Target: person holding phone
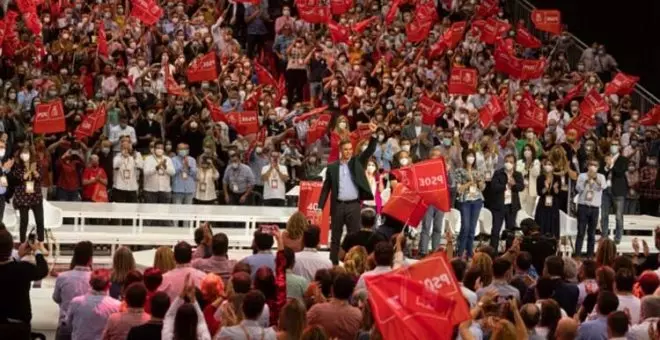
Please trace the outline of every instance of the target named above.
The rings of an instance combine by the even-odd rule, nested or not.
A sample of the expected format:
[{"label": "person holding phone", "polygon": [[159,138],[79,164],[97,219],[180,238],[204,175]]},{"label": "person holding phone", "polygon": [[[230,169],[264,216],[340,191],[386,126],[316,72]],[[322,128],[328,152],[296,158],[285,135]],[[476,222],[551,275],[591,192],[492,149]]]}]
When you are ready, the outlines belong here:
[{"label": "person holding phone", "polygon": [[44,237],[44,224],[43,199],[41,188],[41,177],[40,166],[37,162],[32,151],[28,146],[24,146],[19,152],[19,158],[15,163],[10,173],[15,185],[15,190],[13,202],[16,209],[18,209],[20,222],[19,226],[21,243],[25,242],[27,237],[27,230],[29,218],[29,211],[32,210],[36,225],[38,243],[40,248],[42,248]]}]

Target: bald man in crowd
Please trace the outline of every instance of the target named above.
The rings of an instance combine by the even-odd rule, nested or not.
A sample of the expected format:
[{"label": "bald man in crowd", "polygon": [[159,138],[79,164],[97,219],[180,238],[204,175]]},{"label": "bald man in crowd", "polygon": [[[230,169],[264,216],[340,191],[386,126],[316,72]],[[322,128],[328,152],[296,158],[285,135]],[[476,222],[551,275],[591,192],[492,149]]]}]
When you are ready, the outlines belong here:
[{"label": "bald man in crowd", "polygon": [[558,322],[555,334],[555,340],[572,340],[576,338],[577,334],[578,322],[572,318],[568,317],[563,317]]}]

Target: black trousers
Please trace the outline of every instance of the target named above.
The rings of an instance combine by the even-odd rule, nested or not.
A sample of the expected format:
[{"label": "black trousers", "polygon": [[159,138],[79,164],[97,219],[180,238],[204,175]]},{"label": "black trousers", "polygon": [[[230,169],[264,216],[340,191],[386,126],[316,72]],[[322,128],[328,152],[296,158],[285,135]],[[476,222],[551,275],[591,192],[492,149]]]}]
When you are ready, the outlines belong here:
[{"label": "black trousers", "polygon": [[287,95],[289,102],[289,107],[292,107],[293,104],[303,101],[304,88],[307,83],[307,71],[304,69],[290,69],[286,71],[285,76],[287,91]]},{"label": "black trousers", "polygon": [[283,199],[264,199],[262,203],[263,206],[269,206],[280,207],[285,206],[285,200]]},{"label": "black trousers", "polygon": [[0,321],[0,336],[2,339],[23,340],[31,340],[31,327],[29,323],[25,323],[23,322],[17,323],[5,321]]},{"label": "black trousers", "polygon": [[247,56],[252,59],[261,52],[263,48],[265,43],[266,37],[265,35],[261,35],[247,34]]},{"label": "black trousers", "polygon": [[503,210],[492,210],[493,222],[491,234],[490,245],[496,249],[499,249],[500,233],[503,222],[506,229],[514,229],[515,225],[517,210],[512,209],[512,205],[508,204],[509,205],[505,205]]},{"label": "black trousers", "polygon": [[344,225],[346,225],[347,234],[351,234],[360,230],[361,224],[360,216],[361,212],[361,206],[358,200],[344,202],[338,201],[333,202],[333,205],[331,215],[331,244],[330,259],[335,266],[339,263],[338,254]]},{"label": "black trousers", "polygon": [[[136,203],[138,200],[137,191],[129,191],[113,188],[112,193],[112,201],[119,203]],[[120,225],[132,225],[133,221],[129,219],[119,220]]]},{"label": "black trousers", "polygon": [[29,219],[29,211],[32,210],[35,219],[37,235],[37,239],[40,243],[44,241],[44,218],[43,203],[40,201],[39,203],[31,206],[18,207],[19,213],[19,220],[20,242],[22,243],[27,240],[27,230]]}]

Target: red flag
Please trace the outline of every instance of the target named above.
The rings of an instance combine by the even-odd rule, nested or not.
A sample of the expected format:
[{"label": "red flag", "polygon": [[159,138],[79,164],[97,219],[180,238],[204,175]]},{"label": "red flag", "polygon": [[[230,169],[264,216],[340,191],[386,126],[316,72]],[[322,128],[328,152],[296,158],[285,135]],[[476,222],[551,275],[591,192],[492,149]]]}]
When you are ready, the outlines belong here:
[{"label": "red flag", "polygon": [[531,19],[534,25],[538,30],[552,33],[557,34],[561,34],[562,29],[561,26],[561,14],[559,10],[533,10],[531,14]]},{"label": "red flag", "polygon": [[587,131],[595,128],[596,122],[594,115],[589,115],[581,112],[570,121],[566,126],[564,130],[566,131],[575,130],[577,133],[577,137],[578,139]]},{"label": "red flag", "polygon": [[186,92],[181,85],[179,85],[171,74],[169,64],[164,66],[165,68],[165,86],[168,94],[178,96],[182,96],[186,94]]},{"label": "red flag", "polygon": [[427,38],[430,32],[433,23],[431,21],[421,22],[416,21],[412,21],[406,25],[406,30],[407,40],[414,43],[423,41]]},{"label": "red flag", "polygon": [[442,115],[445,109],[445,105],[432,99],[426,95],[422,93],[418,102],[418,109],[422,114],[422,120],[423,124],[430,125],[435,125],[436,118]]},{"label": "red flag", "polygon": [[449,189],[445,161],[443,157],[436,159],[432,159],[413,164],[413,165],[393,171],[391,172],[401,183],[405,185],[421,198],[426,203],[446,212],[450,210]]},{"label": "red flag", "polygon": [[2,46],[2,42],[3,43],[6,31],[6,20],[4,19],[0,19],[0,46]]},{"label": "red flag", "polygon": [[315,142],[321,138],[321,137],[327,133],[328,126],[331,119],[331,114],[322,114],[313,122],[307,132],[307,138],[306,140],[307,144],[311,144]]},{"label": "red flag", "polygon": [[452,332],[446,330],[452,329],[451,316],[455,308],[455,302],[430,289],[422,282],[399,275],[387,273],[365,277],[365,281],[369,294],[369,300],[375,321],[383,339],[423,339],[451,340]]},{"label": "red flag", "polygon": [[491,44],[495,44],[498,38],[504,33],[510,29],[511,25],[503,21],[493,18],[489,18],[485,20],[481,19],[473,21],[473,27],[478,28],[481,33],[480,36],[480,40],[486,43]]},{"label": "red flag", "polygon": [[28,13],[32,13],[36,14],[37,12],[36,3],[32,0],[16,0],[16,4],[22,14]]},{"label": "red flag", "polygon": [[217,75],[216,60],[215,54],[213,51],[195,59],[190,63],[186,73],[188,81],[192,83],[197,82],[208,81],[212,81],[216,79]]},{"label": "red flag", "polygon": [[255,62],[254,65],[255,75],[256,73],[258,83],[261,85],[270,85],[274,87],[277,87],[278,85],[277,81],[267,69],[263,66],[257,62]]},{"label": "red flag", "polygon": [[350,35],[349,29],[341,25],[340,25],[333,21],[328,21],[328,27],[332,41],[336,43],[349,43]]},{"label": "red flag", "polygon": [[428,206],[419,195],[405,185],[397,185],[392,192],[389,199],[383,207],[382,213],[387,215],[397,220],[414,227],[418,226],[425,214]]},{"label": "red flag", "polygon": [[299,17],[303,20],[310,23],[316,24],[323,23],[327,23],[331,17],[330,6],[324,5],[319,4],[315,6],[303,5],[302,3],[297,5]]},{"label": "red flag", "polygon": [[352,143],[354,149],[357,149],[357,145],[363,140],[367,140],[371,137],[372,133],[370,128],[368,124],[364,123],[362,124],[358,123],[357,129],[351,132],[349,137]]},{"label": "red flag", "polygon": [[245,162],[249,164],[250,158],[250,156],[256,147],[259,143],[263,145],[265,142],[268,132],[266,127],[262,127],[257,133],[257,134],[254,139],[250,142],[250,143],[246,153],[245,151]]},{"label": "red flag", "polygon": [[601,112],[606,112],[609,110],[609,106],[605,99],[594,89],[591,89],[585,96],[583,100],[580,105],[580,113],[584,114],[590,117],[594,117],[596,113]]},{"label": "red flag", "polygon": [[74,134],[76,138],[80,140],[86,137],[92,137],[94,133],[94,127],[96,124],[97,117],[91,115],[87,115],[80,124],[75,130]]},{"label": "red flag", "polygon": [[103,101],[90,116],[94,117],[94,122],[93,131],[96,131],[103,128],[105,126],[107,119],[107,113],[105,104]]},{"label": "red flag", "polygon": [[346,13],[352,6],[353,8],[353,1],[351,0],[330,0],[330,6],[332,15],[340,15]]},{"label": "red flag", "polygon": [[386,14],[385,19],[384,19],[386,24],[390,25],[395,20],[396,16],[398,13],[399,6],[401,2],[401,0],[393,0],[390,5],[391,6]]},{"label": "red flag", "polygon": [[521,59],[520,66],[521,64],[520,70],[520,74],[519,79],[523,80],[536,79],[542,77],[543,74],[547,65],[546,59],[542,57],[541,59]]},{"label": "red flag", "polygon": [[539,78],[543,75],[547,62],[544,58],[540,59],[522,59],[514,56],[513,52],[505,40],[500,40],[496,45],[494,53],[495,65],[495,69],[500,72],[509,74],[513,78],[525,80]]},{"label": "red flag", "polygon": [[403,276],[424,284],[426,288],[438,293],[438,294],[455,302],[455,307],[451,316],[451,324],[456,325],[470,318],[470,311],[462,292],[460,286],[455,277],[452,268],[446,255],[444,252],[437,252],[429,256],[410,266],[401,268],[390,273]]},{"label": "red flag", "polygon": [[275,99],[275,103],[280,103],[282,98],[286,93],[286,81],[284,75],[285,74],[281,74],[276,88],[277,92],[277,95]]},{"label": "red flag", "polygon": [[323,208],[321,216],[318,215],[318,204],[322,190],[323,182],[319,181],[301,181],[299,185],[300,190],[299,195],[298,210],[303,213],[310,222],[310,224],[318,225],[321,230],[321,244],[328,244],[329,228],[329,211],[330,213],[329,205],[330,199],[326,200],[326,204]]},{"label": "red flag", "polygon": [[529,48],[540,48],[542,45],[541,41],[532,35],[530,32],[523,28],[519,26],[516,33],[516,42],[524,47]]},{"label": "red flag", "polygon": [[228,121],[226,116],[219,106],[214,103],[207,97],[206,99],[205,97],[205,102],[207,107],[210,112],[210,116],[213,121],[216,122],[224,122],[228,124]]},{"label": "red flag", "polygon": [[42,30],[42,24],[39,17],[36,13],[32,12],[24,12],[22,15],[25,25],[32,33],[36,35],[40,35]]},{"label": "red flag", "polygon": [[64,112],[62,102],[59,98],[56,100],[48,103],[44,103],[37,105],[33,124],[33,133],[38,134],[51,134],[66,131],[66,126]]},{"label": "red flag", "polygon": [[497,96],[491,95],[487,103],[479,110],[480,120],[483,128],[487,127],[493,122],[497,125],[502,119],[506,118],[506,112],[501,102]]},{"label": "red flag", "polygon": [[442,38],[446,45],[450,49],[454,49],[463,38],[465,31],[467,27],[467,21],[459,21],[461,22],[456,22],[452,24],[450,28],[443,33]]},{"label": "red flag", "polygon": [[517,126],[522,129],[533,128],[537,133],[541,133],[545,130],[547,119],[547,112],[538,106],[529,92],[524,92],[522,99],[519,103],[518,110],[518,115]]},{"label": "red flag", "polygon": [[100,20],[99,26],[98,29],[98,51],[99,55],[100,55],[107,58],[109,56],[109,52],[106,34],[103,20]]},{"label": "red flag", "polygon": [[448,92],[451,94],[469,95],[477,92],[477,84],[478,80],[477,71],[474,69],[459,67],[453,67],[451,71],[448,88]]},{"label": "red flag", "polygon": [[564,106],[569,103],[575,97],[581,93],[582,93],[584,85],[584,80],[582,80],[570,89],[563,98],[560,105]]},{"label": "red flag", "polygon": [[235,129],[237,133],[243,136],[249,135],[255,133],[259,132],[259,127],[258,116],[256,111],[245,111],[241,112],[232,112],[227,114],[227,118],[231,126]]},{"label": "red flag", "polygon": [[371,23],[378,19],[377,18],[376,15],[361,21],[354,24],[351,28],[353,31],[361,34],[362,33],[368,28]]},{"label": "red flag", "polygon": [[18,15],[15,11],[8,10],[4,20],[5,24],[5,33],[3,41],[2,50],[2,55],[8,57],[12,57],[14,56],[19,44],[19,40],[18,35],[16,31],[16,23]]},{"label": "red flag", "polygon": [[293,119],[293,123],[298,123],[304,121],[321,114],[327,110],[328,106],[327,105],[321,107],[315,108],[311,110],[308,112],[296,117]]},{"label": "red flag", "polygon": [[628,75],[619,71],[612,80],[612,81],[606,84],[605,89],[605,95],[614,94],[625,95],[629,94],[633,91],[636,84],[639,80],[639,77]]},{"label": "red flag", "polygon": [[157,23],[162,15],[163,15],[163,11],[154,0],[132,0],[132,5],[131,16],[135,17],[146,25],[151,26]]},{"label": "red flag", "polygon": [[246,110],[257,110],[258,102],[261,97],[262,90],[262,86],[260,85],[249,95],[248,95],[243,104],[243,109]]},{"label": "red flag", "polygon": [[438,16],[434,1],[426,0],[428,1],[421,2],[421,0],[416,4],[415,11],[414,20],[422,23],[426,22],[430,22],[432,23],[438,20]]},{"label": "red flag", "polygon": [[643,116],[639,121],[640,124],[644,126],[651,126],[660,123],[660,105],[655,105],[652,109]]},{"label": "red flag", "polygon": [[499,6],[497,0],[485,0],[481,2],[481,3],[477,5],[476,10],[477,17],[482,18],[487,18],[492,16],[496,14],[499,10]]}]

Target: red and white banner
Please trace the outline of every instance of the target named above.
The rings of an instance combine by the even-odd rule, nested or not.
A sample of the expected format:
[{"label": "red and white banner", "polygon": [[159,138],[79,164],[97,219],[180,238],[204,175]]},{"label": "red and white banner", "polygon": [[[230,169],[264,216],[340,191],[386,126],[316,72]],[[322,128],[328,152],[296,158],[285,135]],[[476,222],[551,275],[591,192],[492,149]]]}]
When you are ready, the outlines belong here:
[{"label": "red and white banner", "polygon": [[561,26],[561,14],[559,10],[533,10],[531,14],[531,19],[535,27],[539,30],[556,34],[561,34],[562,29]]},{"label": "red and white banner", "polygon": [[293,118],[293,122],[294,124],[308,120],[318,115],[322,114],[327,110],[328,106],[327,105],[321,107],[315,108],[299,116]]},{"label": "red and white banner", "polygon": [[375,323],[383,339],[420,339],[451,340],[452,334],[451,317],[455,308],[455,302],[436,292],[427,287],[425,283],[399,275],[388,273],[365,277],[365,282],[369,293],[368,297]]},{"label": "red and white banner", "polygon": [[523,28],[519,27],[516,32],[516,42],[524,47],[529,48],[540,48],[542,45],[541,41],[530,33],[530,32]]},{"label": "red and white banner", "polygon": [[259,132],[259,127],[258,116],[256,111],[244,111],[242,112],[231,112],[226,115],[229,125],[233,127],[239,135],[245,136]]},{"label": "red and white banner", "polygon": [[538,106],[532,96],[526,91],[518,105],[518,115],[517,126],[522,129],[533,128],[537,133],[541,133],[545,130],[547,119],[547,112]]},{"label": "red and white banner", "polygon": [[401,0],[394,0],[390,3],[390,7],[388,11],[385,16],[384,20],[387,25],[391,25],[394,20],[395,20],[398,13],[399,7],[400,3],[401,5]]},{"label": "red and white banner", "polygon": [[171,74],[169,65],[165,65],[165,87],[168,94],[176,96],[182,96],[186,95],[186,92],[182,86],[178,84],[174,78]]},{"label": "red and white banner", "polygon": [[472,26],[479,29],[480,33],[480,40],[488,44],[493,44],[506,32],[511,28],[511,25],[505,22],[491,17],[485,20],[481,19],[475,20],[472,24]]},{"label": "red and white banner", "polygon": [[497,0],[482,0],[481,3],[477,5],[476,9],[476,13],[478,18],[486,18],[490,17],[494,15],[499,11],[499,7],[498,2]]},{"label": "red and white banner", "polygon": [[615,76],[612,81],[606,84],[605,89],[605,94],[607,95],[612,94],[625,95],[629,94],[633,91],[635,86],[639,80],[639,77],[634,76],[619,72]]},{"label": "red and white banner", "polygon": [[322,136],[326,134],[328,130],[328,126],[331,119],[331,114],[322,114],[312,123],[307,132],[306,142],[308,145],[313,143],[320,139]]},{"label": "red and white banner", "polygon": [[415,43],[423,41],[428,37],[432,26],[434,22],[428,21],[424,22],[412,21],[406,25],[406,35],[409,42]]},{"label": "red and white banner", "polygon": [[330,212],[330,196],[326,201],[326,203],[322,210],[321,216],[317,213],[318,209],[318,204],[322,190],[323,182],[321,181],[301,181],[299,185],[300,190],[298,204],[298,210],[303,213],[310,223],[319,226],[321,230],[321,244],[325,245],[329,244],[328,239],[329,234]]},{"label": "red and white banner", "polygon": [[258,83],[261,85],[269,85],[277,88],[278,87],[278,83],[277,81],[271,73],[263,66],[257,62],[255,62],[254,65],[254,69],[257,79]]},{"label": "red and white banner", "polygon": [[163,15],[163,11],[154,0],[132,0],[132,5],[131,16],[135,17],[147,26],[151,26],[157,23],[162,15]]},{"label": "red and white banner", "polygon": [[493,123],[497,124],[507,116],[506,112],[501,102],[497,96],[491,95],[488,101],[479,111],[479,115],[481,124],[484,129]]},{"label": "red and white banner", "polygon": [[422,114],[422,120],[423,124],[430,125],[435,125],[435,120],[439,117],[444,113],[445,109],[445,105],[432,99],[425,94],[422,94],[418,102],[418,109]]},{"label": "red and white banner", "polygon": [[65,117],[62,102],[59,98],[51,102],[37,105],[35,115],[33,122],[33,133],[38,134],[49,134],[62,132],[66,131]]},{"label": "red and white banner", "polygon": [[477,86],[478,78],[477,71],[474,69],[459,67],[453,67],[451,70],[449,82],[448,87],[448,92],[451,94],[468,95],[473,94],[477,92]]},{"label": "red and white banner", "polygon": [[314,6],[299,4],[297,6],[299,17],[303,20],[309,23],[316,24],[327,23],[331,18],[331,13],[330,6],[318,4],[319,5]]},{"label": "red and white banner", "polygon": [[350,33],[349,29],[333,21],[328,21],[328,27],[332,41],[335,43],[344,43],[348,44],[350,40]]},{"label": "red and white banner", "polygon": [[369,140],[373,133],[370,128],[369,124],[363,123],[358,123],[357,129],[351,132],[349,138],[351,141],[354,150],[356,150],[359,143],[365,140]]},{"label": "red and white banner", "polygon": [[450,28],[445,31],[442,36],[442,40],[448,49],[454,49],[459,43],[463,39],[467,26],[467,21],[459,21],[461,22],[456,22],[452,24]]},{"label": "red and white banner", "polygon": [[216,122],[224,122],[228,124],[228,119],[225,114],[218,105],[214,104],[208,97],[206,98],[205,99],[205,103],[207,107],[210,112],[210,116],[213,121]]},{"label": "red and white banner", "polygon": [[509,45],[507,45],[506,40],[501,40],[496,45],[494,53],[495,65],[495,69],[500,72],[509,74],[513,78],[524,80],[541,78],[547,65],[546,59],[522,59],[515,56]]},{"label": "red and white banner", "polygon": [[353,1],[351,0],[330,0],[330,6],[332,15],[341,15],[345,13],[351,8],[353,7]]},{"label": "red and white banner", "polygon": [[368,18],[358,22],[354,24],[351,28],[353,31],[361,34],[362,33],[371,25],[371,23],[377,20],[377,16],[372,16]]},{"label": "red and white banner", "polygon": [[450,210],[449,182],[447,176],[447,170],[444,158],[432,159],[416,163],[410,166],[398,169],[391,172],[401,184],[405,185],[424,200],[424,202],[437,208],[442,211],[446,212]]},{"label": "red and white banner", "polygon": [[87,137],[92,137],[94,133],[94,127],[96,124],[96,119],[98,118],[90,114],[90,115],[85,116],[81,123],[77,126],[74,132],[75,137],[80,140]]},{"label": "red and white banner", "polygon": [[383,207],[382,213],[413,227],[417,227],[422,220],[428,208],[428,204],[422,200],[422,198],[411,189],[404,185],[397,185],[392,192],[388,200]]},{"label": "red and white banner", "polygon": [[210,52],[195,59],[190,63],[186,73],[188,81],[192,83],[196,82],[209,81],[214,81],[217,77],[217,73],[215,52]]},{"label": "red and white banner", "polygon": [[37,14],[33,12],[26,12],[22,14],[22,16],[23,20],[26,27],[35,35],[40,35],[42,30],[42,24],[38,14]]},{"label": "red and white banner", "polygon": [[567,132],[574,129],[577,133],[577,137],[578,139],[582,137],[586,131],[593,129],[596,125],[596,121],[594,116],[583,113],[580,113],[572,119],[563,130]]},{"label": "red and white banner", "polygon": [[574,98],[579,95],[583,92],[585,82],[582,80],[576,84],[569,90],[567,92],[560,103],[563,106],[567,105]]},{"label": "red and white banner", "polygon": [[432,0],[420,0],[416,2],[415,8],[414,21],[423,22],[421,23],[428,22],[432,23],[438,20],[438,14],[435,6],[435,2]]},{"label": "red and white banner", "polygon": [[652,109],[643,116],[639,121],[640,124],[644,126],[651,126],[660,123],[660,105],[655,105]]},{"label": "red and white banner", "polygon": [[107,39],[105,30],[104,21],[100,19],[98,30],[98,44],[97,42],[98,50],[98,54],[106,58],[109,56],[109,52]]},{"label": "red and white banner", "polygon": [[609,106],[605,99],[594,89],[591,89],[585,96],[583,100],[580,105],[580,110],[581,114],[585,114],[591,117],[595,116],[596,113],[601,112],[606,112],[609,110]]}]

